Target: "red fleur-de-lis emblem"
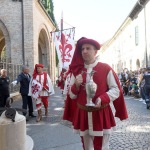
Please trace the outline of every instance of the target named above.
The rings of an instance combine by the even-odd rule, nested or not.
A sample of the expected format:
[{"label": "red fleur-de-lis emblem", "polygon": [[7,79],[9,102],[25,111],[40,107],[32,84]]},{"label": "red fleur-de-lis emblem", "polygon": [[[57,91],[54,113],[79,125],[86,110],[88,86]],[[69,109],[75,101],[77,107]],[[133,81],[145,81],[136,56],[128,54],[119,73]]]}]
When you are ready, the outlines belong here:
[{"label": "red fleur-de-lis emblem", "polygon": [[[71,57],[71,54],[70,53],[72,49],[72,45],[67,43],[68,41],[68,39],[66,39],[64,34],[62,32],[61,37],[61,44],[59,45],[59,49],[61,53],[62,62],[64,63],[65,62],[70,62],[70,59],[66,58],[66,56]],[[68,35],[67,35],[69,39],[70,37],[69,33]]]},{"label": "red fleur-de-lis emblem", "polygon": [[32,93],[34,94],[39,91],[39,87],[38,84],[36,84],[32,86]]}]

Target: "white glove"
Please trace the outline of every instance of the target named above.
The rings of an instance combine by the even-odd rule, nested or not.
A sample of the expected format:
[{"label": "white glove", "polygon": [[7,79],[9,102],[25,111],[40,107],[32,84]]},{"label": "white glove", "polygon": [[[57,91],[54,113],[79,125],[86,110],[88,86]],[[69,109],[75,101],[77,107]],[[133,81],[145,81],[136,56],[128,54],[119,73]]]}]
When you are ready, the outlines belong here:
[{"label": "white glove", "polygon": [[11,83],[12,84],[14,85],[12,86],[16,86],[17,82],[16,80]]}]

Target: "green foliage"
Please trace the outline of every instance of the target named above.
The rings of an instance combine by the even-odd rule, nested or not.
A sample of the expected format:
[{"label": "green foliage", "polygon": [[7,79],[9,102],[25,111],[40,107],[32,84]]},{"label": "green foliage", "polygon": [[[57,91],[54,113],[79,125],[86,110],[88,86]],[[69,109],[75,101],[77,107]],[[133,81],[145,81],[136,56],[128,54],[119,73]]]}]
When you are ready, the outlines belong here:
[{"label": "green foliage", "polygon": [[56,27],[57,25],[54,15],[54,9],[53,0],[41,0],[41,2],[45,8],[45,9],[50,17],[51,17],[52,21],[55,23]]},{"label": "green foliage", "polygon": [[[41,2],[43,5],[49,16],[50,16],[56,27],[58,30],[58,28],[55,18],[54,13],[54,9],[53,0],[41,0]],[[58,58],[57,51],[56,53],[56,57],[55,55],[56,59],[56,65],[57,67],[59,62]]]},{"label": "green foliage", "polygon": [[59,61],[57,51],[56,54],[56,66],[58,66]]}]

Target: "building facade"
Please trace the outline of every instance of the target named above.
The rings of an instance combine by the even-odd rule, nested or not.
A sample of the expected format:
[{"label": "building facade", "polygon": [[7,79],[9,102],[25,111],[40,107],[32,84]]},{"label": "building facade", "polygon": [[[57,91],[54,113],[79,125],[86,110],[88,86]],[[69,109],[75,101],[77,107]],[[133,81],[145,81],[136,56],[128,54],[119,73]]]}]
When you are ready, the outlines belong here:
[{"label": "building facade", "polygon": [[115,71],[119,73],[120,72],[125,68],[129,70],[137,70],[140,68],[146,67],[150,66],[150,20],[149,16],[150,12],[150,4],[149,0],[139,0],[135,5],[125,20],[120,27],[116,32],[112,38],[105,43],[103,45],[101,53],[101,59],[105,62],[112,66]]},{"label": "building facade", "polygon": [[38,63],[42,63],[45,67],[45,69],[49,72],[53,82],[55,81],[56,60],[55,59],[55,49],[51,36],[51,32],[56,30],[56,25],[48,13],[43,4],[43,1],[39,0],[1,0],[0,5],[0,58],[1,60],[5,59],[7,63],[18,64],[23,64],[28,65],[32,74],[34,67],[34,65]]}]

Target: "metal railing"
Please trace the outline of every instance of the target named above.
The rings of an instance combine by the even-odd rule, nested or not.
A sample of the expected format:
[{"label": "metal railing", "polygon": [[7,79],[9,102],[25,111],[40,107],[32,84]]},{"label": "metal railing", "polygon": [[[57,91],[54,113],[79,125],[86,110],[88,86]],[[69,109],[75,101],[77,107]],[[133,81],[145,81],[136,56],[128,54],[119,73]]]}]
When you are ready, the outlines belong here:
[{"label": "metal railing", "polygon": [[[17,64],[8,63],[4,61],[1,60],[0,63],[0,71],[2,69],[6,69],[7,71],[7,75],[10,79],[10,82],[14,81],[20,73],[21,72],[21,68],[22,66],[20,63],[19,65]],[[16,85],[14,88],[11,83],[10,86],[10,93],[18,92],[19,90],[20,85]]]},{"label": "metal railing", "polygon": [[[10,79],[10,82],[14,81],[15,79],[16,81],[17,76],[21,73],[22,69],[22,64],[16,64],[10,63],[10,60],[2,59],[0,57],[0,70],[2,69],[6,69],[7,71],[7,75]],[[10,93],[12,93],[19,92],[20,86],[20,84],[17,84],[14,88],[12,84],[10,84]],[[43,68],[43,71],[47,71],[45,72],[49,73],[49,69],[47,68]]]}]

